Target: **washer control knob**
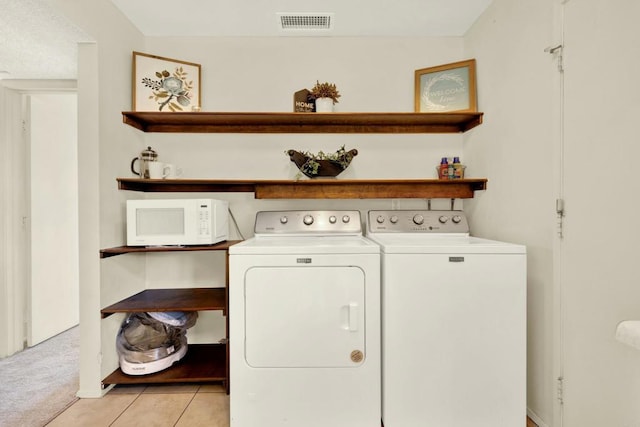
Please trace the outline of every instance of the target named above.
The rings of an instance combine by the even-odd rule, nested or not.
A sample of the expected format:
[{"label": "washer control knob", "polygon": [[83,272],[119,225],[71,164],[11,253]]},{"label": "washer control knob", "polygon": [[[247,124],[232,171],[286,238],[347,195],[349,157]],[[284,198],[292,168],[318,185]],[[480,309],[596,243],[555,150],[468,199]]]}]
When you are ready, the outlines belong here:
[{"label": "washer control knob", "polygon": [[376,219],[377,223],[381,224],[384,223],[385,219],[382,215],[379,215]]},{"label": "washer control knob", "polygon": [[348,215],[344,215],[342,218],[342,222],[345,223],[345,224],[350,222],[350,217]]},{"label": "washer control knob", "polygon": [[313,224],[314,220],[313,216],[309,215],[305,215],[303,218],[303,222],[305,225],[309,225]]},{"label": "washer control knob", "polygon": [[329,223],[334,224],[338,221],[337,220],[336,216],[332,215],[329,218]]},{"label": "washer control knob", "polygon": [[288,218],[286,216],[282,216],[280,219],[280,223],[283,224],[289,223],[288,222]]},{"label": "washer control knob", "polygon": [[450,218],[444,215],[443,215],[439,217],[439,221],[441,224],[445,224],[449,219]]},{"label": "washer control knob", "polygon": [[390,221],[392,224],[396,224],[397,223],[399,218],[398,217],[397,215],[393,215],[390,217]]},{"label": "washer control knob", "polygon": [[452,222],[456,224],[458,224],[462,221],[462,217],[459,215],[454,215],[452,218]]},{"label": "washer control knob", "polygon": [[424,217],[421,215],[418,214],[413,217],[413,222],[417,225],[422,225],[424,222]]}]

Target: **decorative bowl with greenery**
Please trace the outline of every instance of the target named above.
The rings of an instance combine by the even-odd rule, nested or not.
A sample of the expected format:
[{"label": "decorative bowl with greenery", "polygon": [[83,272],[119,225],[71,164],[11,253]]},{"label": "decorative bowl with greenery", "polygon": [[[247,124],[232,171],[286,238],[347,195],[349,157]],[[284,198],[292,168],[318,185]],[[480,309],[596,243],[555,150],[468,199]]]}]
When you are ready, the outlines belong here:
[{"label": "decorative bowl with greenery", "polygon": [[334,103],[338,103],[338,99],[341,95],[339,93],[335,84],[326,82],[322,83],[318,81],[315,85],[311,90],[310,94],[314,99],[323,98],[328,98],[332,99]]},{"label": "decorative bowl with greenery", "polygon": [[358,153],[357,149],[352,149],[347,152],[343,146],[334,153],[324,153],[322,150],[314,154],[307,151],[301,152],[291,149],[284,152],[289,156],[291,161],[295,163],[301,173],[310,178],[321,177],[336,177],[349,166],[352,160]]}]

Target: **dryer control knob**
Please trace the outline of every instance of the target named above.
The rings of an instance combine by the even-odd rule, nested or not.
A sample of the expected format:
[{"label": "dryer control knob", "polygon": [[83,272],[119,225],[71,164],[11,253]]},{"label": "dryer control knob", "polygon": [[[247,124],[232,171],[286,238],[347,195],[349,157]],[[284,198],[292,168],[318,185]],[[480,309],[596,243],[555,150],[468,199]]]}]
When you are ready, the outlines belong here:
[{"label": "dryer control knob", "polygon": [[399,216],[393,215],[390,217],[390,221],[392,224],[396,224],[397,223],[399,218],[397,217]]},{"label": "dryer control knob", "polygon": [[417,225],[422,225],[424,222],[424,217],[421,215],[418,214],[413,217],[413,222]]},{"label": "dryer control knob", "polygon": [[459,215],[454,215],[452,218],[453,223],[458,224],[462,221],[462,217]]},{"label": "dryer control knob", "polygon": [[439,222],[443,224],[445,224],[449,219],[450,218],[444,215],[443,215],[439,217]]},{"label": "dryer control knob", "polygon": [[305,215],[303,218],[303,222],[305,225],[309,225],[313,224],[314,220],[313,216],[309,215]]},{"label": "dryer control knob", "polygon": [[329,223],[334,224],[337,222],[337,218],[333,215],[332,214],[329,218]]},{"label": "dryer control knob", "polygon": [[280,223],[283,224],[289,223],[288,222],[288,218],[286,216],[282,216],[280,219]]},{"label": "dryer control knob", "polygon": [[342,222],[345,223],[345,224],[350,222],[350,217],[348,215],[344,215],[342,218]]},{"label": "dryer control knob", "polygon": [[381,224],[384,223],[385,220],[383,216],[381,215],[379,215],[376,219],[377,223]]}]

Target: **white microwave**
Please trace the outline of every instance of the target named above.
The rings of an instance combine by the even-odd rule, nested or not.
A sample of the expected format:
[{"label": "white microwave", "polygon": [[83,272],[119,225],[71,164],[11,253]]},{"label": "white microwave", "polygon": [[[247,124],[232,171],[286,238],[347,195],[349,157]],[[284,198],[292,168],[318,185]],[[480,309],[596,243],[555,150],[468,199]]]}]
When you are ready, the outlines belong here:
[{"label": "white microwave", "polygon": [[228,239],[228,201],[209,199],[141,199],[139,200],[128,200],[126,205],[127,225],[127,245],[132,246],[194,245],[214,244]]}]

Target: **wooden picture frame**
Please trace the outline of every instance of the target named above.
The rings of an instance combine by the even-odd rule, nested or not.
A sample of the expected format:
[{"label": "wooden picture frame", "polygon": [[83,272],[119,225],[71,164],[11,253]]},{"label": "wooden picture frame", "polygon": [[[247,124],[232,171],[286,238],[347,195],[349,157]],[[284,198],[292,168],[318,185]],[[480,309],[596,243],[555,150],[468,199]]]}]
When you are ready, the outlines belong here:
[{"label": "wooden picture frame", "polygon": [[199,111],[201,104],[201,65],[189,62],[152,55],[134,51],[133,55],[132,78],[132,111],[181,112]]},{"label": "wooden picture frame", "polygon": [[477,112],[476,76],[476,62],[474,58],[468,60],[421,69],[415,71],[415,112]]}]

